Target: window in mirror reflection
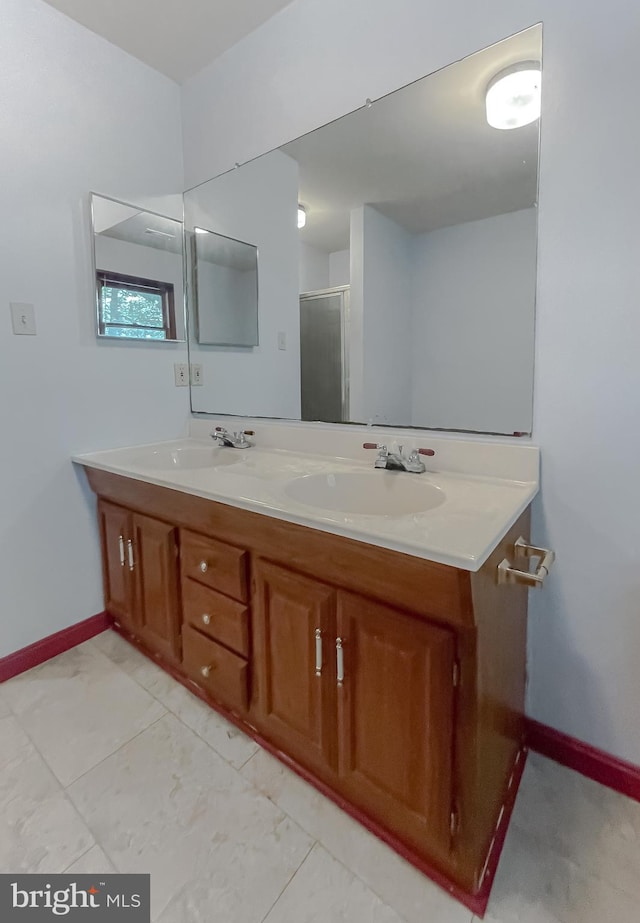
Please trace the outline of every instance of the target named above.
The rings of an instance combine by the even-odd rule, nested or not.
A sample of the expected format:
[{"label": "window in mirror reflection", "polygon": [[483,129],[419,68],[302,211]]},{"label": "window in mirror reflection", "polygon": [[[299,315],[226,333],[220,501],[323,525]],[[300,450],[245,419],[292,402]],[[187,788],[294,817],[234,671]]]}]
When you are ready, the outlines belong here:
[{"label": "window in mirror reflection", "polygon": [[175,324],[174,285],[170,283],[125,275],[98,269],[97,274],[98,295],[99,333],[106,336],[134,339],[154,339],[158,340],[175,339],[176,335]]}]

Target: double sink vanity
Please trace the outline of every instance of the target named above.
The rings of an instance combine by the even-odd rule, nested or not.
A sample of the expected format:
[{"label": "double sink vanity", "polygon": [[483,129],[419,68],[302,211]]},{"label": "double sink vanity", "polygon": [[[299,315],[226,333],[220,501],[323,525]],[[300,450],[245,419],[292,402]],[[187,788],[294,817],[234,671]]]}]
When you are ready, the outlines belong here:
[{"label": "double sink vanity", "polygon": [[[189,439],[77,456],[98,499],[106,608],[124,636],[479,914],[483,913],[523,765],[527,587],[542,585],[554,555],[529,545],[529,507],[538,489],[538,450],[523,439],[532,429],[538,166],[542,29],[537,24],[248,161],[217,164],[218,174],[184,192],[181,218],[101,195],[92,195],[97,336],[129,339],[121,361],[132,361],[146,340],[187,340],[189,363],[174,366],[176,384],[191,383]],[[502,86],[503,122],[488,109]],[[224,433],[240,424],[255,432]]]},{"label": "double sink vanity", "polygon": [[[401,457],[429,442],[423,474],[373,467],[381,454],[362,448],[366,429],[255,422],[254,446],[240,450],[209,439],[212,422],[193,419],[191,438],[169,443],[112,450],[76,457],[97,496],[103,560],[105,607],[124,636],[471,907],[480,909],[497,863],[501,829],[506,824],[522,766],[527,602],[525,544],[529,537],[529,506],[538,489],[538,450],[530,445],[411,433]],[[390,446],[395,434],[375,433]]]}]

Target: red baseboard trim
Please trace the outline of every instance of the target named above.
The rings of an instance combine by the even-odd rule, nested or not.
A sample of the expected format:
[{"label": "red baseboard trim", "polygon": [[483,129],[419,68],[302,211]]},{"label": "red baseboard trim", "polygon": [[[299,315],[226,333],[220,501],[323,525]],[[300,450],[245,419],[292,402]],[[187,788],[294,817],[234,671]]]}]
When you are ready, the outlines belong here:
[{"label": "red baseboard trim", "polygon": [[0,683],[8,680],[70,649],[102,632],[111,626],[113,620],[106,612],[102,612],[59,631],[5,657],[0,660]]},{"label": "red baseboard trim", "polygon": [[551,759],[580,773],[585,776],[637,801],[640,801],[640,766],[622,760],[579,740],[527,717],[526,722],[528,747]]}]

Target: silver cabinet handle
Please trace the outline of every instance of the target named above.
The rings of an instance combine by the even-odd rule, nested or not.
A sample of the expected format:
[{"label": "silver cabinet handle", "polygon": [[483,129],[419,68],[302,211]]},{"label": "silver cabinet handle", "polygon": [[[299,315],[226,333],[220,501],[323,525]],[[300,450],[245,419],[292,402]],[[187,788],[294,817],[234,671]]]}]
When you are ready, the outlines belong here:
[{"label": "silver cabinet handle", "polygon": [[344,664],[343,641],[339,636],[336,640],[336,652],[337,674],[337,680],[338,686],[342,686],[344,679]]},{"label": "silver cabinet handle", "polygon": [[121,567],[125,567],[125,558],[124,539],[121,534],[119,537],[119,545],[120,563]]},{"label": "silver cabinet handle", "polygon": [[209,677],[211,671],[211,667],[209,666],[203,666],[200,671],[202,676],[205,678]]},{"label": "silver cabinet handle", "polygon": [[202,615],[202,621],[205,625],[209,625],[211,621],[211,618],[209,614],[206,613]]},{"label": "silver cabinet handle", "polygon": [[321,676],[323,663],[322,638],[322,634],[320,629],[316,627],[315,632],[315,676]]},{"label": "silver cabinet handle", "polygon": [[133,571],[135,566],[134,555],[133,542],[130,538],[127,541],[128,556],[129,566],[129,570]]},{"label": "silver cabinet handle", "polygon": [[202,562],[201,560],[199,567],[200,571],[204,574],[208,571],[208,564],[204,559]]},{"label": "silver cabinet handle", "polygon": [[536,547],[528,544],[521,536],[514,542],[514,553],[525,558],[539,558],[539,563],[534,573],[522,571],[512,566],[510,561],[506,558],[497,566],[498,574],[497,581],[499,585],[504,584],[517,584],[532,587],[542,588],[545,580],[555,559],[555,554],[552,550]]}]

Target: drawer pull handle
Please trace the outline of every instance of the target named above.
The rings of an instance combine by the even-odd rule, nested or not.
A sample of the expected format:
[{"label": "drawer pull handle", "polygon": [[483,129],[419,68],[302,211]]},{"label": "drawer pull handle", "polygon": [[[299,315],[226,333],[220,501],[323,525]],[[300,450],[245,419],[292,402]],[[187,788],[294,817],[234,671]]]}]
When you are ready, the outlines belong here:
[{"label": "drawer pull handle", "polygon": [[555,553],[551,550],[530,545],[521,537],[514,542],[514,552],[516,556],[523,556],[527,558],[536,558],[540,559],[537,569],[532,573],[514,568],[509,560],[505,558],[497,567],[498,573],[497,581],[499,585],[508,584],[516,584],[534,588],[542,588],[545,580],[555,559]]},{"label": "drawer pull handle", "polygon": [[200,562],[199,567],[200,571],[204,574],[208,571],[208,565],[207,561],[204,560]]},{"label": "drawer pull handle", "polygon": [[209,625],[211,621],[211,618],[209,614],[206,613],[202,615],[202,621],[205,625]]},{"label": "drawer pull handle", "polygon": [[337,682],[338,686],[342,686],[344,681],[344,662],[343,641],[339,636],[336,640],[336,654],[337,676]]},{"label": "drawer pull handle", "polygon": [[202,676],[205,678],[209,678],[212,669],[210,665],[206,665],[208,666],[203,666],[200,671]]},{"label": "drawer pull handle", "polygon": [[321,676],[323,663],[322,640],[322,634],[320,629],[316,627],[315,632],[315,676]]},{"label": "drawer pull handle", "polygon": [[129,567],[129,571],[133,571],[135,566],[134,554],[133,543],[131,539],[127,540]]},{"label": "drawer pull handle", "polygon": [[119,547],[120,563],[121,567],[125,567],[125,558],[124,539],[121,534],[119,537]]}]

